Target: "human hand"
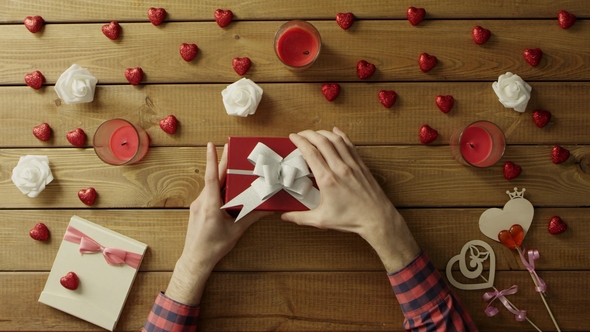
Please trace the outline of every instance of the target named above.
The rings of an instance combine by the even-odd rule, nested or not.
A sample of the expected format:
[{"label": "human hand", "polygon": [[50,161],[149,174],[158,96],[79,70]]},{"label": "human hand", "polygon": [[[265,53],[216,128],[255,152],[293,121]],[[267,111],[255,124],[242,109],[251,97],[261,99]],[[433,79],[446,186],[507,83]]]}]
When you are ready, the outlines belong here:
[{"label": "human hand", "polygon": [[324,130],[316,132],[310,130],[290,135],[292,141],[302,153],[313,173],[320,190],[321,201],[318,207],[309,211],[283,213],[281,218],[298,224],[356,233],[366,240],[375,250],[383,262],[388,273],[399,270],[416,257],[420,251],[403,218],[394,207],[359,156],[356,149],[346,134],[335,127],[332,133]]},{"label": "human hand", "polygon": [[201,193],[196,200],[191,203],[189,220],[183,253],[177,263],[170,283],[166,292],[167,296],[179,302],[190,305],[194,305],[199,303],[205,283],[214,267],[234,246],[248,227],[261,218],[272,213],[255,211],[247,215],[238,222],[225,211],[220,209],[222,202],[220,191],[225,182],[225,177],[227,166],[227,147],[225,145],[220,163],[217,165],[217,153],[213,143],[208,143],[207,148],[207,161],[204,179],[205,185]]}]

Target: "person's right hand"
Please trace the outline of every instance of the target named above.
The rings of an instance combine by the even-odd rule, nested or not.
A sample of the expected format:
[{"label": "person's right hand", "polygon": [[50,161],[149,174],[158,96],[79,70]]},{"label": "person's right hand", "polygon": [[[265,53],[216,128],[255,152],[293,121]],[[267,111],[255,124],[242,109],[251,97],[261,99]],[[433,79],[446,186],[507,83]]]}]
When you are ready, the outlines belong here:
[{"label": "person's right hand", "polygon": [[388,273],[399,270],[417,256],[420,250],[413,238],[403,218],[394,207],[359,156],[356,149],[346,134],[336,128],[332,131],[306,131],[290,135],[290,139],[298,147],[312,171],[320,190],[321,201],[318,207],[309,211],[283,213],[281,217],[283,220],[314,227],[356,233],[366,240],[375,250],[384,264]]}]

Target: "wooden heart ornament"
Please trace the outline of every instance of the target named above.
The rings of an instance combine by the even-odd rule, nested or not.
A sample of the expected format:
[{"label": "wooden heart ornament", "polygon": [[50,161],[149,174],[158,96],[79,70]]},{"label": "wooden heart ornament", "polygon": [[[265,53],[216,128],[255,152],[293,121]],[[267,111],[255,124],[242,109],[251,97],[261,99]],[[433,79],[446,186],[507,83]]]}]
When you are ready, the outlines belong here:
[{"label": "wooden heart ornament", "polygon": [[492,240],[500,242],[498,236],[501,231],[508,231],[514,225],[520,225],[522,228],[522,238],[519,238],[520,242],[523,240],[531,225],[534,214],[534,207],[530,202],[524,198],[524,188],[519,193],[515,187],[513,193],[507,191],[506,193],[510,196],[510,200],[506,203],[503,209],[493,208],[484,211],[480,217],[479,221],[479,225],[481,232]]},{"label": "wooden heart ornament", "polygon": [[[493,250],[490,245],[483,241],[479,240],[473,240],[466,243],[463,247],[459,255],[452,257],[448,262],[446,268],[446,273],[448,281],[455,287],[464,290],[473,290],[491,288],[493,287],[495,275],[495,255]],[[453,277],[452,270],[453,265],[457,262],[459,262],[459,268],[462,275],[469,279],[475,279],[481,276],[483,272],[483,264],[488,258],[490,262],[489,267],[489,274],[486,282],[484,277],[480,278],[485,282],[470,284],[464,284],[459,282]],[[469,252],[469,267],[468,269],[466,259],[468,250]]]}]

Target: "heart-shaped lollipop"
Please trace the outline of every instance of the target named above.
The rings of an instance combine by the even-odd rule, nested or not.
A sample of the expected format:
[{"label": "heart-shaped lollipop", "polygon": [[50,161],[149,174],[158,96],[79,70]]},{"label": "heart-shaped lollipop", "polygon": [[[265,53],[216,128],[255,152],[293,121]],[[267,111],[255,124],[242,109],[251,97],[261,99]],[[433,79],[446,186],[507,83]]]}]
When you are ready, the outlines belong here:
[{"label": "heart-shaped lollipop", "polygon": [[524,230],[522,226],[518,224],[513,224],[509,230],[503,230],[499,232],[498,237],[499,241],[505,246],[511,249],[515,249],[521,246],[524,238]]},{"label": "heart-shaped lollipop", "polygon": [[506,191],[510,198],[510,200],[505,204],[503,209],[493,208],[484,211],[480,217],[479,222],[479,226],[482,233],[495,241],[499,241],[498,235],[501,231],[509,229],[512,225],[517,224],[521,226],[523,230],[523,239],[530,227],[534,216],[534,208],[530,201],[524,198],[524,192],[527,190],[523,188],[520,192],[515,187],[513,192]]}]

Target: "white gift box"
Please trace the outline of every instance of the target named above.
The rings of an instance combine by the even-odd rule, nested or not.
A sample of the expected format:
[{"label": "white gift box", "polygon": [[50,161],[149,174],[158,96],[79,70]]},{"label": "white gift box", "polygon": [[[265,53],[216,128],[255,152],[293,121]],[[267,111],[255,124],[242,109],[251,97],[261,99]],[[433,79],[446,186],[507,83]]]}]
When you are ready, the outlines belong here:
[{"label": "white gift box", "polygon": [[[81,253],[79,244],[63,239],[44,289],[39,298],[40,302],[112,331],[116,325],[138,270],[126,264],[115,265],[108,263],[103,251],[108,255],[109,249],[117,248],[128,252],[137,257],[136,262],[138,268],[146,249],[147,245],[74,215],[70,221],[68,230],[76,229],[83,234],[85,238],[90,238],[100,245],[100,250],[92,253]],[[75,272],[79,279],[79,286],[75,291],[61,286],[60,279],[69,272]]]}]

